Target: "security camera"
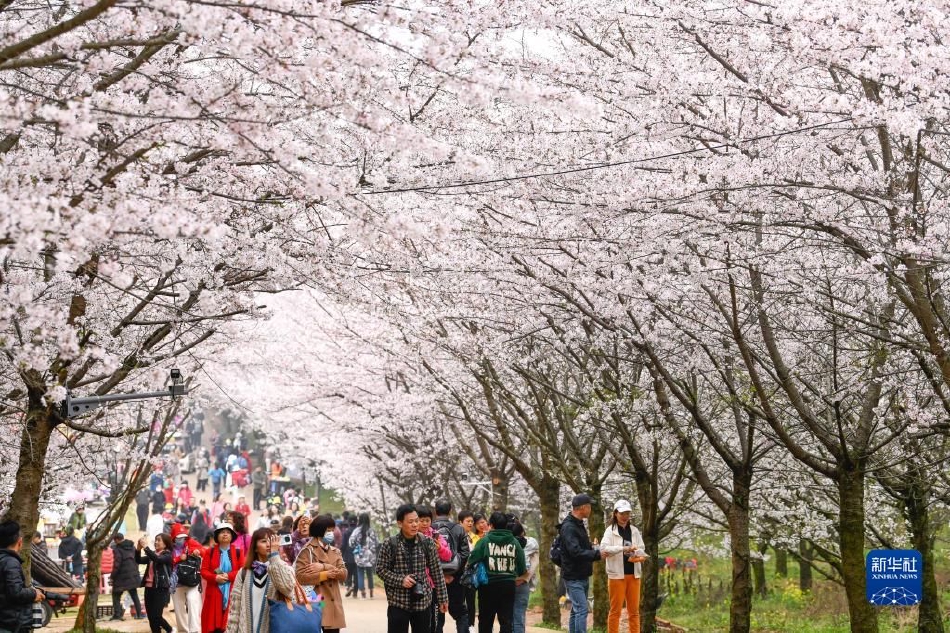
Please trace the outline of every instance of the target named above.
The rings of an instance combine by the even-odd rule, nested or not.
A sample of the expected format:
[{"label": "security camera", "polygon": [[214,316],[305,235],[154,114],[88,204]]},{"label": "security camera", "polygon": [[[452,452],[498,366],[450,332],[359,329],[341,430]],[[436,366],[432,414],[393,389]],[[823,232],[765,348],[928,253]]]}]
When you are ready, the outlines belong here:
[{"label": "security camera", "polygon": [[187,394],[187,388],[184,383],[180,370],[176,368],[170,369],[170,376],[171,382],[168,388],[169,395],[173,397],[179,397]]}]

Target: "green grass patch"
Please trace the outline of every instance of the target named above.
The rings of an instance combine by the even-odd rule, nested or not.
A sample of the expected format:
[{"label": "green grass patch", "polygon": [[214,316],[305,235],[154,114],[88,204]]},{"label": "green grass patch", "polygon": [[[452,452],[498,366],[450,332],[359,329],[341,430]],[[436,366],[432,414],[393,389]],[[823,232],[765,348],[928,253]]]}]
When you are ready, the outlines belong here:
[{"label": "green grass patch", "polygon": [[[848,633],[850,629],[847,600],[843,586],[815,577],[812,592],[803,592],[799,587],[799,570],[796,561],[789,560],[787,578],[777,577],[774,571],[774,559],[766,563],[767,596],[754,596],[750,628],[758,633]],[[656,615],[688,629],[692,633],[721,632],[729,629],[731,568],[729,559],[711,557],[691,552],[673,552],[672,556],[681,559],[697,558],[698,567],[692,582],[687,573],[679,570],[662,572],[659,592],[669,594]],[[884,607],[879,610],[880,630],[890,633],[911,633],[917,630],[917,607],[897,608]],[[942,606],[950,605],[950,574],[938,569],[938,583],[942,589]],[[944,624],[950,626],[950,618]]]},{"label": "green grass patch", "polygon": [[329,513],[337,516],[347,509],[341,497],[339,497],[336,491],[325,487],[320,490],[319,501],[321,514]]}]

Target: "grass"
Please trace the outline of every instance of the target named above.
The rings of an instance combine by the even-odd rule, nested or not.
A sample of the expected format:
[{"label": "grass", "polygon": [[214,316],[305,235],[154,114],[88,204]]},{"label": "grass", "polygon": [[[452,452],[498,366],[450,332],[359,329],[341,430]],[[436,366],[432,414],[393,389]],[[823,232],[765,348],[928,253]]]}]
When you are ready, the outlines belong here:
[{"label": "grass", "polygon": [[[799,633],[850,633],[847,601],[843,587],[829,581],[815,580],[812,592],[803,592],[799,589],[797,564],[790,559],[788,578],[777,577],[774,572],[774,562],[767,562],[766,575],[769,592],[767,596],[754,598],[751,619],[752,631],[764,633],[794,632]],[[729,588],[731,573],[729,561],[690,552],[673,552],[676,558],[697,558],[700,588],[694,593],[670,593],[657,616],[689,629],[690,633],[720,632],[729,629]],[[892,633],[910,633],[917,630],[917,607],[884,608],[879,608],[880,630]],[[949,572],[938,568],[938,583],[942,590],[942,605],[950,605]],[[665,577],[661,577],[661,594],[665,591]],[[938,561],[945,560],[946,556],[938,555]],[[950,627],[950,619],[944,623]]]},{"label": "grass", "polygon": [[334,490],[324,487],[320,491],[319,501],[320,507],[320,512],[323,514],[330,513],[334,515],[340,514],[347,509],[343,501]]}]

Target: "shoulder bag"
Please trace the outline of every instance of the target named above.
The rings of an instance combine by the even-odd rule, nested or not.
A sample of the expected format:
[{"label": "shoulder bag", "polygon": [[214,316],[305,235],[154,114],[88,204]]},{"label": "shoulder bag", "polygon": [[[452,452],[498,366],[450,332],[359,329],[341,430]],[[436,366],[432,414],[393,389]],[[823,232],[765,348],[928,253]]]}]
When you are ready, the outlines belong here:
[{"label": "shoulder bag", "polygon": [[487,567],[485,561],[481,561],[473,565],[467,565],[458,582],[463,586],[470,589],[476,589],[484,585],[487,585],[489,580]]},{"label": "shoulder bag", "polygon": [[322,608],[320,604],[312,604],[305,595],[299,583],[295,583],[294,590],[297,601],[297,605],[288,597],[283,597],[283,600],[268,600],[269,608],[269,624],[271,633],[320,633],[322,626]]}]

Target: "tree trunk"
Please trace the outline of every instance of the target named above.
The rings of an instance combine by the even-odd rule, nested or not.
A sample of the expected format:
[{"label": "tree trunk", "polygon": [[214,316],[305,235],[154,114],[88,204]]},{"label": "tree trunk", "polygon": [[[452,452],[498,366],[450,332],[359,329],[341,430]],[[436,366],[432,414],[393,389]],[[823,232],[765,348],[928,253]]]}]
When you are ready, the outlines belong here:
[{"label": "tree trunk", "polygon": [[[607,619],[609,611],[609,598],[606,573],[604,564],[595,564],[592,580],[591,591],[593,598],[593,629],[606,629]],[[605,530],[604,507],[600,504],[601,490],[597,489],[591,489],[590,493],[595,500],[588,523],[592,542],[600,540]]]},{"label": "tree trunk", "polygon": [[640,505],[642,518],[641,534],[644,541],[644,549],[648,556],[647,560],[642,564],[640,605],[641,623],[640,633],[654,633],[656,626],[656,614],[659,595],[659,587],[658,558],[660,534],[658,501],[656,493],[656,488],[648,478],[637,477],[638,498]]},{"label": "tree trunk", "polygon": [[[14,488],[3,519],[17,521],[25,534],[31,535],[37,528],[39,521],[39,505],[45,470],[45,464],[49,443],[56,424],[56,418],[50,407],[43,402],[44,389],[30,386],[28,390],[29,398],[28,408],[20,441],[19,462],[17,468]],[[28,583],[31,579],[30,570],[31,548],[23,548],[21,553],[24,571]]]},{"label": "tree trunk", "polygon": [[865,532],[864,473],[859,469],[854,469],[843,469],[838,481],[839,503],[839,535],[841,558],[841,566],[848,602],[852,633],[878,633],[878,618],[876,609],[866,600],[865,552]]},{"label": "tree trunk", "polygon": [[788,551],[784,548],[774,548],[775,558],[775,576],[784,578],[788,576]]},{"label": "tree trunk", "polygon": [[731,540],[732,580],[730,614],[730,633],[749,633],[751,628],[752,588],[750,557],[749,515],[749,496],[751,475],[742,473],[734,475],[732,502],[728,516],[728,521]]},{"label": "tree trunk", "polygon": [[101,544],[87,545],[86,591],[86,595],[77,615],[74,625],[74,629],[80,629],[85,633],[96,633],[96,616],[101,575],[101,567],[102,549]]},{"label": "tree trunk", "polygon": [[801,558],[799,566],[799,583],[801,592],[811,592],[813,585],[813,571],[810,563],[814,555],[814,551],[810,543],[805,539],[801,539],[799,543],[799,554]]},{"label": "tree trunk", "polygon": [[920,490],[918,486],[912,486],[904,498],[904,509],[910,525],[913,545],[922,555],[923,594],[918,613],[918,633],[944,633],[944,628],[940,603],[940,593],[935,574],[935,554],[934,550],[935,532],[932,525],[928,505],[931,499],[927,491]]},{"label": "tree trunk", "polygon": [[754,581],[754,590],[756,595],[763,598],[767,596],[768,592],[767,581],[765,569],[765,555],[768,550],[768,542],[764,538],[759,541],[758,548],[758,556],[752,560],[752,569]]},{"label": "tree trunk", "polygon": [[757,557],[751,560],[751,566],[753,578],[754,594],[760,597],[765,597],[767,594],[767,589],[765,568],[764,559]]},{"label": "tree trunk", "polygon": [[[112,536],[131,506],[136,494],[146,483],[150,473],[150,462],[146,459],[139,461],[134,469],[129,471],[132,475],[131,480],[126,481],[126,477],[117,477],[116,486],[110,493],[108,505],[95,522],[88,526],[86,534],[86,547],[88,559],[88,566],[86,580],[86,598],[77,616],[74,628],[81,629],[86,633],[96,633],[96,616],[101,575],[101,561],[104,548],[110,546]],[[169,426],[165,425],[156,447],[163,445]]]},{"label": "tree trunk", "polygon": [[509,476],[499,468],[493,468],[490,474],[492,494],[491,501],[493,510],[506,511],[509,500]]},{"label": "tree trunk", "polygon": [[557,479],[546,474],[541,476],[539,484],[535,490],[539,498],[541,521],[541,530],[539,534],[540,558],[540,564],[539,569],[543,611],[542,616],[543,624],[559,629],[561,624],[561,613],[558,601],[557,578],[557,570],[548,555],[555,535],[557,531],[556,527],[560,522],[559,507],[560,484]]}]

